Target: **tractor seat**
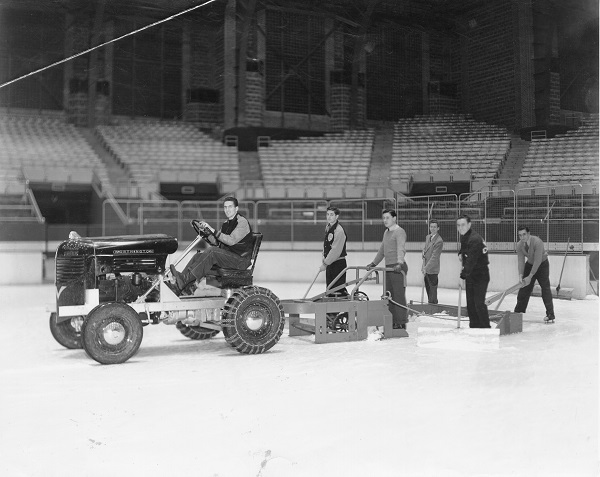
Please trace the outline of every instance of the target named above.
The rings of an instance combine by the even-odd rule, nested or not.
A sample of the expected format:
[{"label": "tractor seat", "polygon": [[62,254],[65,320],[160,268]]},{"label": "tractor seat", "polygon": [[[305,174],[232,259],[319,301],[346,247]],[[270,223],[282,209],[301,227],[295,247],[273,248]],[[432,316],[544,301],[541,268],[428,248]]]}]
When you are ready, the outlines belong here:
[{"label": "tractor seat", "polygon": [[206,283],[208,285],[220,288],[238,288],[246,286],[251,286],[253,283],[253,271],[255,266],[256,260],[263,236],[262,233],[252,233],[254,242],[250,258],[251,260],[251,265],[247,270],[230,269],[217,267],[213,267],[206,277]]}]

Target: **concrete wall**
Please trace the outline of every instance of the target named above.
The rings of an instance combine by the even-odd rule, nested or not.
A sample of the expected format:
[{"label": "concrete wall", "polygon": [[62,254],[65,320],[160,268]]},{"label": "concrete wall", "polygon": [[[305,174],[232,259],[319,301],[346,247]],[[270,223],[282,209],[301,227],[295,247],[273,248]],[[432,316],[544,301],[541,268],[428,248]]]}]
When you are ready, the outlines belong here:
[{"label": "concrete wall", "polygon": [[0,285],[21,284],[37,284],[42,283],[43,275],[44,258],[42,253],[44,245],[40,242],[0,242],[0,271]]},{"label": "concrete wall", "polygon": [[[36,242],[22,243],[0,243],[0,269],[4,271],[0,276],[0,285],[17,284],[38,284],[42,282],[44,266],[46,270],[46,280],[54,280],[53,258],[44,259],[43,244]],[[266,250],[260,252],[255,271],[255,283],[281,281],[306,282],[307,286],[312,282],[318,270],[321,260],[319,251],[282,251]],[[488,291],[503,291],[518,282],[516,254],[506,253],[490,253],[491,280]],[[566,261],[560,288],[574,288],[573,298],[583,299],[587,295],[589,259],[588,255],[569,255]],[[458,288],[460,265],[455,252],[442,253],[439,286],[443,288]],[[417,252],[409,252],[407,258],[409,268],[408,277],[408,286],[421,286],[421,254]],[[376,251],[350,251],[347,260],[349,266],[364,266],[372,261]],[[564,255],[550,255],[550,279],[553,291],[558,284]],[[317,280],[317,284],[325,284],[325,274],[321,273]],[[55,250],[59,243],[51,243],[47,248],[51,251]],[[180,254],[173,254],[171,263],[177,259]],[[353,272],[347,276],[351,280],[354,276]]]},{"label": "concrete wall", "polygon": [[[255,282],[266,281],[295,281],[306,282],[308,286],[315,276],[320,265],[320,252],[304,252],[268,251],[260,253],[255,270]],[[517,254],[499,254],[490,254],[490,269],[491,279],[488,291],[503,291],[518,282]],[[587,289],[588,255],[572,255],[567,258],[561,283],[561,288],[574,288],[573,297],[581,299],[585,298]],[[443,288],[458,288],[460,265],[456,253],[443,253],[441,259],[441,271],[439,277],[439,286]],[[421,254],[417,252],[408,252],[407,262],[409,267],[408,278],[408,286],[421,286]],[[349,266],[364,266],[373,260],[376,252],[349,252],[347,260]],[[558,284],[564,256],[554,255],[549,257],[550,263],[550,279],[553,289]],[[325,284],[325,274],[321,273],[316,282]],[[354,277],[348,274],[348,279]]]}]

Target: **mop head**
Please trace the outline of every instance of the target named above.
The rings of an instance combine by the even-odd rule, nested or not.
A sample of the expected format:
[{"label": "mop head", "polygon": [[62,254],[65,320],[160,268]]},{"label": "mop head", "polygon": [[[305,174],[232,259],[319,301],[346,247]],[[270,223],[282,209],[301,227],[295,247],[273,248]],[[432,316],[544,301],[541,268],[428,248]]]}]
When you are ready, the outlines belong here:
[{"label": "mop head", "polygon": [[495,350],[499,349],[499,342],[500,330],[493,328],[485,329],[477,328],[457,328],[451,325],[446,327],[434,326],[419,326],[417,330],[417,347],[459,350],[471,350],[475,351],[488,350]]},{"label": "mop head", "polygon": [[378,327],[369,327],[368,331],[367,340],[370,341],[380,341],[383,337],[383,331]]}]

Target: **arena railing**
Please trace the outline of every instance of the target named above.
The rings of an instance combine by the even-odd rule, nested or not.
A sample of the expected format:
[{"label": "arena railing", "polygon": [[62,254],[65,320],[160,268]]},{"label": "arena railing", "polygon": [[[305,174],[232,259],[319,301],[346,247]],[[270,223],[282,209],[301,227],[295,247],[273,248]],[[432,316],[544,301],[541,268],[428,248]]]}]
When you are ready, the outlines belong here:
[{"label": "arena railing", "polygon": [[26,189],[25,191],[28,198],[35,212],[36,217],[37,221],[41,224],[45,223],[45,218],[42,214],[36,199],[32,191],[29,186],[29,181],[27,181],[26,184]]},{"label": "arena railing", "polygon": [[540,237],[547,245],[549,251],[564,251],[564,245],[567,241],[574,248],[570,250],[581,252],[584,248],[584,211],[583,188],[582,184],[570,184],[561,186],[541,186],[519,189],[516,196],[515,215],[518,223],[529,227],[532,234]]},{"label": "arena railing", "polygon": [[[518,224],[523,224],[546,242],[550,251],[562,252],[567,241],[574,246],[573,251],[581,252],[585,249],[584,236],[583,196],[580,187],[569,186],[568,190],[546,187],[480,191],[475,194],[443,195],[408,197],[398,194],[393,197],[374,199],[289,199],[240,201],[240,212],[248,218],[254,230],[265,233],[265,245],[275,249],[313,249],[321,246],[326,219],[326,208],[331,205],[339,208],[341,212],[340,221],[345,227],[349,241],[354,249],[371,250],[379,246],[385,229],[381,219],[381,209],[390,208],[397,210],[399,224],[407,231],[407,250],[420,250],[429,230],[429,220],[436,219],[445,242],[445,250],[456,250],[459,242],[456,226],[456,217],[465,213],[470,216],[476,230],[483,236],[491,250],[512,252],[516,249]],[[220,201],[186,201],[115,199],[104,201],[103,234],[119,234],[165,233],[175,235],[181,242],[193,241],[194,233],[188,223],[193,219],[205,220],[214,226],[220,225],[226,219]],[[127,220],[117,220],[117,215],[111,207],[117,203]],[[590,219],[587,227],[592,229],[597,220]]]}]

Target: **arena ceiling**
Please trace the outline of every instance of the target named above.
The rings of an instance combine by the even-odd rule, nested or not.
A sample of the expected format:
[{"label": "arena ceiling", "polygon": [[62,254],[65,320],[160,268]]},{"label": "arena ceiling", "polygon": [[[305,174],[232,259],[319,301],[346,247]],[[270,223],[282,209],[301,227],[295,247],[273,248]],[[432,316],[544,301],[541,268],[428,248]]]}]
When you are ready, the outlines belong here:
[{"label": "arena ceiling", "polygon": [[[261,5],[337,16],[338,18],[359,24],[370,4],[373,4],[373,20],[380,18],[405,24],[409,21],[419,24],[445,23],[452,24],[457,15],[463,15],[476,6],[486,3],[486,0],[301,0],[257,0],[258,9]],[[0,0],[0,8],[7,7],[49,11],[47,12],[94,10],[96,5],[104,4],[106,14],[144,14],[148,16],[160,18],[172,14],[206,3],[207,0],[39,0]],[[531,0],[536,4],[546,4],[557,10],[570,10],[581,11],[598,16],[598,0]],[[203,11],[223,8],[228,0],[214,0],[209,6],[196,9],[196,15]],[[237,0],[243,4],[250,0]],[[511,0],[518,3],[522,0]]]}]

